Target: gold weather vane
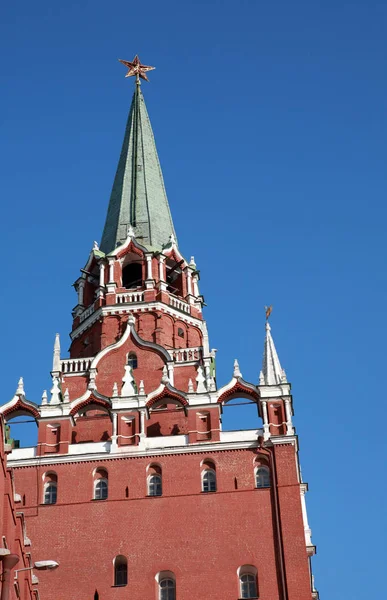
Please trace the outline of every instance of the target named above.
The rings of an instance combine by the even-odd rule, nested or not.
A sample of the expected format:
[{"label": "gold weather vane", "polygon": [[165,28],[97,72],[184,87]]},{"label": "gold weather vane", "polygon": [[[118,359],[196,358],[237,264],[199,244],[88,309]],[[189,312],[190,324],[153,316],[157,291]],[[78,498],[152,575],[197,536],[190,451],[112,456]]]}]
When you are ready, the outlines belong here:
[{"label": "gold weather vane", "polygon": [[128,71],[125,76],[126,77],[136,76],[136,82],[140,84],[140,78],[149,81],[148,76],[147,78],[146,72],[150,71],[155,69],[155,67],[142,64],[137,54],[132,61],[127,61],[120,59],[118,60],[127,67]]},{"label": "gold weather vane", "polygon": [[269,306],[265,306],[264,309],[265,307],[266,320],[268,320],[272,312],[273,306],[271,305]]}]

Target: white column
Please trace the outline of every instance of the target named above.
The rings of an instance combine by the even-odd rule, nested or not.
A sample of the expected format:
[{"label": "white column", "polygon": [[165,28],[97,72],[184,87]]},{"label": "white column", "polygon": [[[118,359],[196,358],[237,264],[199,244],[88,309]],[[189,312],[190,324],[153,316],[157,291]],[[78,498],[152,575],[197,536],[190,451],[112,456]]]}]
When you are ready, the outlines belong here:
[{"label": "white column", "polygon": [[305,538],[306,546],[312,546],[313,544],[311,538],[311,530],[309,526],[308,521],[306,505],[305,494],[307,490],[306,484],[301,483],[300,486],[301,501],[303,521],[304,526]]},{"label": "white column", "polygon": [[164,282],[165,281],[164,270],[165,256],[163,255],[159,255],[159,277],[160,281]]},{"label": "white column", "polygon": [[197,297],[201,294],[199,292],[198,281],[198,276],[199,275],[195,274],[193,276],[193,292],[195,297]]},{"label": "white column", "polygon": [[154,283],[152,269],[152,257],[151,253],[146,255],[147,267],[147,274],[145,284],[147,289],[151,289],[154,287]]},{"label": "white column", "polygon": [[82,278],[79,282],[78,287],[78,304],[81,306],[83,306],[84,291],[85,283],[85,279]]},{"label": "white column", "polygon": [[99,283],[100,287],[104,287],[104,286],[105,280],[104,282],[105,274],[105,264],[102,262],[100,262],[100,272]]},{"label": "white column", "polygon": [[107,285],[107,292],[110,293],[114,293],[115,291],[116,285],[114,279],[114,267],[115,259],[113,258],[109,258],[109,277]]},{"label": "white column", "polygon": [[167,366],[168,372],[168,376],[169,382],[172,387],[174,386],[174,367],[173,363],[168,363]]},{"label": "white column", "polygon": [[152,257],[151,255],[147,255],[146,257],[147,263],[147,279],[152,279]]},{"label": "white column", "polygon": [[145,409],[140,409],[140,433],[139,435],[140,439],[140,443],[141,445],[141,441],[146,437],[145,433],[146,427],[146,413]]},{"label": "white column", "polygon": [[114,283],[114,259],[109,259],[109,283]]},{"label": "white column", "polygon": [[159,258],[159,286],[160,290],[165,291],[167,290],[167,287],[165,277],[165,259],[166,257],[160,253]]},{"label": "white column", "polygon": [[192,295],[192,273],[190,269],[189,268],[186,270],[187,278],[187,289],[188,295]]},{"label": "white column", "polygon": [[118,446],[117,443],[117,425],[118,417],[117,413],[113,413],[112,416],[112,435],[111,452],[117,451],[116,450]]},{"label": "white column", "polygon": [[99,289],[100,287],[98,294],[100,298],[103,297],[104,293],[105,281],[105,264],[101,261],[99,265],[100,266],[99,281]]},{"label": "white column", "polygon": [[286,398],[284,400],[285,406],[285,410],[287,425],[287,434],[289,435],[293,435],[294,433],[294,429],[292,425],[292,419],[291,412],[290,399]]},{"label": "white column", "polygon": [[267,404],[266,400],[261,402],[262,408],[263,417],[264,433],[264,440],[268,440],[270,436],[270,432],[268,420]]}]

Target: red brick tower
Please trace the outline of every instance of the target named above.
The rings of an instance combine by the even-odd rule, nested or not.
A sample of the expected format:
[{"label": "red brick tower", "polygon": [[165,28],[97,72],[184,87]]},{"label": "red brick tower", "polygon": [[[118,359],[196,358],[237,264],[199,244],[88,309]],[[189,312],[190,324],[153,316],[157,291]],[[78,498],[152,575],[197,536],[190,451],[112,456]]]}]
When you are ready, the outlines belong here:
[{"label": "red brick tower", "polygon": [[[33,415],[39,426],[37,447],[12,450],[10,457],[36,552],[50,548],[50,557],[61,564],[40,586],[41,600],[236,600],[240,598],[259,598],[263,600],[310,600],[318,597],[312,582],[310,558],[314,553],[305,505],[306,484],[302,482],[298,460],[298,443],[292,423],[293,407],[290,386],[280,364],[267,322],[263,365],[258,385],[245,381],[235,360],[233,376],[228,385],[218,388],[215,370],[215,351],[210,349],[206,324],[202,316],[203,299],[199,291],[199,274],[193,256],[188,262],[179,251],[154,140],[140,85],[147,69],[135,57],[127,75],[136,75],[136,84],[100,248],[96,242],[75,285],[78,295],[71,335],[70,358],[60,359],[59,335],[55,341],[50,400],[44,392],[41,405],[29,401],[20,393],[0,409],[6,420],[21,414]],[[254,403],[263,424],[262,429],[222,431],[222,406],[237,397]]]}]

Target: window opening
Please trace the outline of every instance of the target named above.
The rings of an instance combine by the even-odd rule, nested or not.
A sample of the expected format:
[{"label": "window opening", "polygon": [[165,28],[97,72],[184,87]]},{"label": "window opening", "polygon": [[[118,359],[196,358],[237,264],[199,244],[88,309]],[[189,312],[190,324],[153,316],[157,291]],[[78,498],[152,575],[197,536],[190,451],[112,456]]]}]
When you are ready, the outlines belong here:
[{"label": "window opening", "polygon": [[259,488],[265,488],[270,487],[270,473],[268,467],[262,466],[263,467],[258,467],[256,471],[256,487]]},{"label": "window opening", "polygon": [[248,599],[257,598],[257,590],[256,577],[253,575],[248,573],[240,576],[241,598],[244,599]]},{"label": "window opening", "polygon": [[56,504],[57,500],[57,484],[53,482],[45,484],[44,495],[44,504]]},{"label": "window opening", "polygon": [[183,296],[183,276],[181,266],[184,262],[182,259],[179,263],[172,260],[167,260],[166,267],[166,276],[167,286],[167,290],[173,294]]},{"label": "window opening", "polygon": [[137,356],[136,354],[131,352],[128,357],[128,359],[127,363],[133,370],[138,368],[138,361]]},{"label": "window opening", "polygon": [[127,585],[128,576],[127,561],[126,557],[122,556],[117,556],[115,560],[114,567],[114,586],[123,586]]},{"label": "window opening", "polygon": [[162,494],[162,480],[160,475],[152,475],[149,477],[148,484],[148,495],[151,496],[161,496]]},{"label": "window opening", "polygon": [[202,484],[202,488],[203,492],[216,492],[216,475],[214,471],[212,470],[206,470],[203,474]]},{"label": "window opening", "polygon": [[159,596],[160,600],[175,600],[175,584],[174,580],[170,579],[164,579],[160,582],[159,589],[160,587],[160,592]]},{"label": "window opening", "polygon": [[95,490],[94,499],[99,500],[103,500],[108,498],[108,484],[106,479],[98,479],[95,484]]},{"label": "window opening", "polygon": [[184,338],[184,330],[182,328],[178,328],[178,333],[177,331],[178,337],[183,338]]},{"label": "window opening", "polygon": [[134,262],[125,266],[122,271],[122,284],[124,288],[129,289],[137,288],[142,286],[142,264]]}]

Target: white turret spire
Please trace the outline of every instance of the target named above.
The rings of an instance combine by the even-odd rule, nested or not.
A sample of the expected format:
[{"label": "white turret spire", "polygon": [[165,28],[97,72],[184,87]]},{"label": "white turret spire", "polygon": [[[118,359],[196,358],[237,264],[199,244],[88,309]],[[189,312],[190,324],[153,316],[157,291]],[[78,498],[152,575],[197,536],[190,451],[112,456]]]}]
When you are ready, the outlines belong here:
[{"label": "white turret spire", "polygon": [[287,382],[285,371],[282,368],[277,353],[271,333],[270,323],[267,320],[266,325],[266,333],[262,366],[262,369],[259,380],[260,385],[279,385]]},{"label": "white turret spire", "polygon": [[53,365],[52,372],[55,373],[59,373],[61,372],[60,351],[60,336],[58,332],[55,337],[54,347],[53,358]]}]

